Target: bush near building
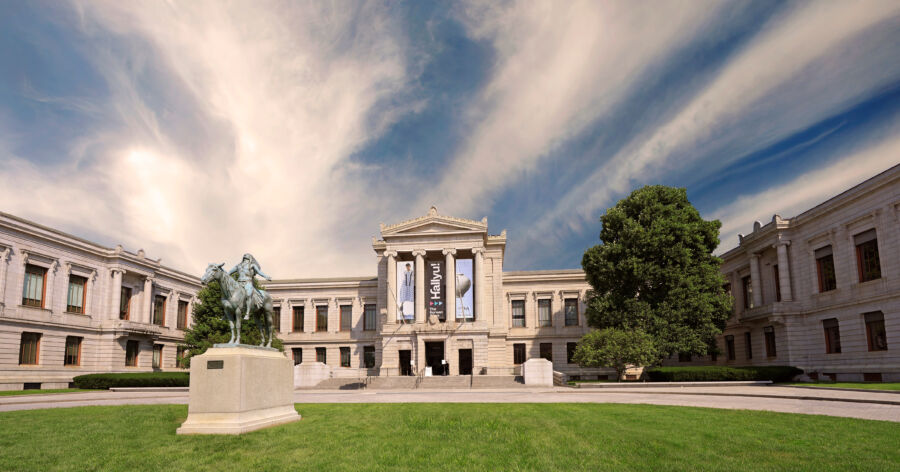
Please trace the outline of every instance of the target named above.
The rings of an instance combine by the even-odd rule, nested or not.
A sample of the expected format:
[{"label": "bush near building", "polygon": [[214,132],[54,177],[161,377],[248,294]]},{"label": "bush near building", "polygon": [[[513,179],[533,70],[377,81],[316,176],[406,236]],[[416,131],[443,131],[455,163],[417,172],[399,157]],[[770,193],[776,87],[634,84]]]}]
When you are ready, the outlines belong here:
[{"label": "bush near building", "polygon": [[91,374],[74,377],[73,382],[77,388],[84,389],[107,389],[115,387],[185,387],[189,386],[189,373],[185,372],[148,372],[146,373],[123,373]]},{"label": "bush near building", "polygon": [[774,382],[790,382],[795,377],[803,373],[802,369],[789,366],[728,367],[722,366],[700,366],[696,367],[658,367],[644,370],[649,380],[656,382],[714,381],[753,381],[770,380]]}]

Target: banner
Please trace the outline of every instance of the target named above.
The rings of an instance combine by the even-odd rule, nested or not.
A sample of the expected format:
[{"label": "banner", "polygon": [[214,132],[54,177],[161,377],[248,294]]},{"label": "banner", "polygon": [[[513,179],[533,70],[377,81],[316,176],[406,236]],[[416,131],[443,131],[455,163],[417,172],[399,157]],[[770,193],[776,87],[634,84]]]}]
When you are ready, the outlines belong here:
[{"label": "banner", "polygon": [[445,265],[443,261],[427,261],[426,264],[426,292],[427,312],[428,317],[436,316],[442,321],[446,320],[445,303]]},{"label": "banner", "polygon": [[474,284],[473,263],[473,259],[456,259],[456,292],[454,295],[456,298],[456,319],[469,320],[474,320],[475,314],[473,308],[473,294],[475,289]]},{"label": "banner", "polygon": [[415,273],[412,261],[398,261],[396,269],[397,277],[396,285],[397,287],[397,303],[398,307],[397,314],[397,319],[410,321],[414,320],[415,314]]}]

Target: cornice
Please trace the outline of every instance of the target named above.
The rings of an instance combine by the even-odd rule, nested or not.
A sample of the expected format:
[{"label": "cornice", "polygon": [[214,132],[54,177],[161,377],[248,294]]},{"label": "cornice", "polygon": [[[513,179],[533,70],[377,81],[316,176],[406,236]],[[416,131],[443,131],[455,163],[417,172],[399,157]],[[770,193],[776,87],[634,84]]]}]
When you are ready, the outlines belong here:
[{"label": "cornice", "polygon": [[462,225],[468,230],[479,231],[481,230],[486,231],[488,226],[487,216],[480,221],[461,218],[438,214],[436,209],[433,205],[426,215],[390,225],[380,224],[380,229],[383,236],[386,233],[395,233],[404,229],[411,228],[426,223],[435,222]]}]

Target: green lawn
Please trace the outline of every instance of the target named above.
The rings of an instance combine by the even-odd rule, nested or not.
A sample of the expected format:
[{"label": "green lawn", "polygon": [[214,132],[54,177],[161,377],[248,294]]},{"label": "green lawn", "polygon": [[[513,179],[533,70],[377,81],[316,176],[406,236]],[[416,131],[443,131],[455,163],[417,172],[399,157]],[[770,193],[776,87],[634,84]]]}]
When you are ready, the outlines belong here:
[{"label": "green lawn", "polygon": [[0,391],[0,396],[30,395],[37,394],[69,393],[78,392],[93,391],[97,390],[69,389],[47,389],[45,390],[16,390]]},{"label": "green lawn", "polygon": [[318,470],[685,470],[791,470],[890,470],[900,463],[900,423],[777,413],[647,405],[573,404],[299,404],[302,421],[237,436],[175,436],[175,430],[188,414],[186,405],[107,406],[0,412],[0,470],[141,470]]},{"label": "green lawn", "polygon": [[876,383],[854,382],[821,382],[817,383],[809,382],[804,383],[791,383],[787,385],[800,386],[820,387],[841,388],[865,389],[878,390],[900,390],[900,382]]}]

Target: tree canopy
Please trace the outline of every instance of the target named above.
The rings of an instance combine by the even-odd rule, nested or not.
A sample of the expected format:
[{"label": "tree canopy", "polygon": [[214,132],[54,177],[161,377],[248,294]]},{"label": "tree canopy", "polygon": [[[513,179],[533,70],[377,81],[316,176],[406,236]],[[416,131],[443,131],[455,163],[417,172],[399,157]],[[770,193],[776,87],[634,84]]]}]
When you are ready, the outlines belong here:
[{"label": "tree canopy", "polygon": [[721,224],[718,220],[706,221],[687,199],[686,189],[663,186],[645,186],[619,202],[602,216],[601,244],[588,249],[583,256],[582,265],[593,291],[589,296],[586,313],[589,325],[596,328],[615,328],[623,330],[641,330],[650,336],[661,359],[676,353],[703,355],[715,348],[715,336],[721,333],[731,313],[732,298],[724,291],[724,279],[719,271],[721,260],[712,253],[719,243],[718,232]]},{"label": "tree canopy", "polygon": [[618,379],[623,381],[626,368],[630,365],[643,366],[651,364],[659,358],[652,337],[639,329],[625,330],[614,328],[606,328],[601,330],[595,330],[585,335],[577,346],[573,358],[576,363],[584,367],[611,367],[616,370]]}]

